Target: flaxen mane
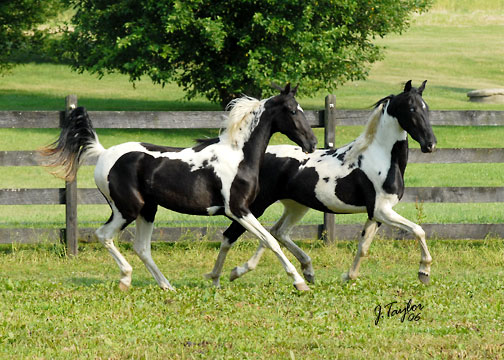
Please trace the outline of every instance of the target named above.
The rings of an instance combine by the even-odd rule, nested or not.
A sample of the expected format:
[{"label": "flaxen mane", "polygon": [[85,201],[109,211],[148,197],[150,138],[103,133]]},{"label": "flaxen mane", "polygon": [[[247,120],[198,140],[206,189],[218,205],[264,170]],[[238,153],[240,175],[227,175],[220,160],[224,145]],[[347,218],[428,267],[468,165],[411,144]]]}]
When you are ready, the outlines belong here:
[{"label": "flaxen mane", "polygon": [[225,129],[221,135],[221,139],[227,139],[233,146],[237,146],[241,143],[245,142],[250,136],[252,132],[257,125],[260,119],[262,109],[264,104],[267,100],[258,100],[254,98],[246,96],[232,100],[228,105],[226,109],[230,111],[225,125]]},{"label": "flaxen mane", "polygon": [[390,100],[390,97],[387,97],[380,100],[374,105],[375,107],[369,118],[365,128],[361,134],[355,141],[352,147],[347,156],[347,159],[351,159],[357,156],[367,149],[374,139],[375,135],[376,135],[381,116],[384,109],[385,104]]}]

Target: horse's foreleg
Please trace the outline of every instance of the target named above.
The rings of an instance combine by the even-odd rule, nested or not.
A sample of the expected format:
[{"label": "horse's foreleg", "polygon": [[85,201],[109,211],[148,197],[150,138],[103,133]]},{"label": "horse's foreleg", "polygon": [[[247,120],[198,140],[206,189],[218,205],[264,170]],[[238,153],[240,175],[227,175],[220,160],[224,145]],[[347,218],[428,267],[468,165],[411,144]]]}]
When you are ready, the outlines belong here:
[{"label": "horse's foreleg", "polygon": [[140,215],[136,220],[136,234],[133,246],[133,248],[136,253],[143,262],[155,279],[160,287],[165,290],[175,290],[165,277],[161,272],[153,260],[151,254],[151,238],[154,226],[152,222],[148,222]]},{"label": "horse's foreleg", "polygon": [[[272,250],[279,259],[288,275],[292,277],[294,281],[294,286],[299,290],[309,290],[309,289],[302,277],[298,273],[294,266],[290,262],[282,251],[277,241],[259,222],[250,212],[246,216],[234,219],[237,221],[246,229],[251,232],[259,238],[262,245]],[[257,250],[262,252],[258,255],[261,255],[264,250],[262,248]]]},{"label": "horse's foreleg", "polygon": [[369,248],[376,233],[379,227],[377,222],[372,220],[368,219],[365,225],[358,245],[358,249],[352,265],[348,272],[343,274],[342,279],[346,281],[357,278],[359,274],[359,270],[362,258],[367,256]]},{"label": "horse's foreleg", "polygon": [[416,237],[419,243],[421,254],[420,268],[418,274],[419,279],[422,283],[427,284],[430,282],[430,267],[432,262],[432,258],[429,252],[426,241],[424,230],[418,225],[406,219],[390,208],[380,208],[375,211],[375,218],[379,221],[381,221],[389,225],[397,227],[413,233]]}]

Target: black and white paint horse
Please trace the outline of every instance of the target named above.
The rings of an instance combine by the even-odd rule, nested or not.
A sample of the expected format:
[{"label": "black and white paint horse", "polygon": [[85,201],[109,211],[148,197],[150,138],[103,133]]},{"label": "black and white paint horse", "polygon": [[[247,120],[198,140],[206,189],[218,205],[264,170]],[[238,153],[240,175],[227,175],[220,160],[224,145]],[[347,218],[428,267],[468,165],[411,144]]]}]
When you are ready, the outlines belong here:
[{"label": "black and white paint horse", "polygon": [[79,164],[88,156],[99,156],[94,175],[96,184],[107,200],[112,210],[111,218],[96,231],[96,235],[115,259],[121,271],[120,288],[129,289],[131,283],[132,267],[114,245],[114,236],[136,219],[136,235],[133,248],[156,280],[162,289],[174,290],[151,258],[151,238],[154,220],[158,205],[182,213],[198,215],[224,215],[234,220],[259,238],[261,244],[273,250],[299,290],[308,290],[306,283],[283,253],[277,242],[252,214],[248,207],[257,196],[259,171],[267,145],[273,133],[280,132],[285,134],[307,152],[314,152],[317,140],[310,127],[301,108],[294,98],[297,88],[291,89],[289,83],[279,95],[261,101],[248,97],[242,97],[232,102],[226,128],[218,138],[201,141],[192,148],[175,148],[136,142],[128,142],[105,149],[100,143],[85,109],[77,108],[71,113],[70,122],[62,131],[58,140],[45,149],[45,154],[54,158],[53,165],[60,166],[61,175],[68,180],[76,176]]},{"label": "black and white paint horse", "polygon": [[[360,239],[356,256],[351,268],[344,276],[345,280],[357,278],[362,257],[366,256],[373,238],[380,224],[385,223],[409,231],[415,235],[420,245],[421,258],[418,276],[423,283],[428,283],[432,259],[428,250],[423,229],[392,210],[404,194],[404,174],[408,158],[408,134],[421,145],[422,153],[433,152],[437,142],[429,121],[429,109],[422,97],[426,81],[418,88],[411,87],[411,80],[406,83],[402,93],[385,97],[377,102],[364,131],[356,140],[338,149],[319,150],[307,155],[298,147],[286,145],[268,147],[260,175],[260,193],[250,208],[256,217],[261,216],[267,207],[279,200],[284,204],[284,214],[271,230],[272,234],[294,254],[301,264],[304,276],[310,282],[314,282],[314,273],[311,260],[289,237],[289,232],[310,208],[329,213],[342,214],[367,212],[368,218]],[[225,232],[220,251],[213,271],[207,275],[217,287],[226,255],[231,246],[245,230],[239,223],[233,222]],[[231,281],[255,268],[265,248],[260,245],[254,256],[242,266],[234,268],[231,273]]]}]

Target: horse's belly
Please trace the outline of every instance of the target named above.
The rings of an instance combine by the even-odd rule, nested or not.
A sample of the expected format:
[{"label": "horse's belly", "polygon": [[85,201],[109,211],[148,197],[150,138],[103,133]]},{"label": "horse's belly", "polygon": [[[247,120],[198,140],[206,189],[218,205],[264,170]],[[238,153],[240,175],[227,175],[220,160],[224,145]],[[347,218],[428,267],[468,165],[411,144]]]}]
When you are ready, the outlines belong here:
[{"label": "horse's belly", "polygon": [[224,206],[224,202],[222,194],[222,183],[211,167],[207,167],[192,171],[189,165],[179,160],[170,160],[165,162],[154,171],[152,177],[146,181],[146,192],[155,202],[164,207],[171,210],[183,213],[198,215],[209,215],[209,208],[215,209],[215,207]]}]

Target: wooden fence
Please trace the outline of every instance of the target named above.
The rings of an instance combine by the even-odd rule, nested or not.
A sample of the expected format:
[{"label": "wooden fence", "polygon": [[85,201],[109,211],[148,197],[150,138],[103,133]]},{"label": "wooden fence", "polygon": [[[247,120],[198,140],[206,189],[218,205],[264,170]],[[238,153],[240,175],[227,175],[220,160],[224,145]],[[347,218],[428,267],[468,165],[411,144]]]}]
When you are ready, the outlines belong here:
[{"label": "wooden fence", "polygon": [[[54,229],[0,229],[0,243],[31,242],[39,238],[66,239],[69,254],[77,254],[78,239],[85,241],[91,240],[94,229],[77,227],[77,204],[101,204],[106,202],[97,189],[78,189],[75,181],[59,189],[0,189],[0,205],[53,204],[66,204],[66,228],[58,230]],[[89,111],[95,128],[161,129],[219,128],[225,116],[224,112],[177,111],[153,112]],[[408,187],[401,202],[485,203],[492,202],[504,202],[504,187]],[[325,127],[324,140],[325,148],[334,146],[334,126],[355,125],[364,125],[369,115],[369,110],[337,110],[335,106],[335,97],[330,95],[326,97],[325,110],[316,111],[305,111],[306,116],[311,127]],[[504,148],[484,149],[439,149],[433,154],[428,155],[422,154],[419,149],[410,149],[409,163],[504,163]],[[77,105],[77,97],[67,96],[65,111],[0,111],[0,128],[59,128],[67,118],[69,110]],[[431,121],[432,125],[493,126],[504,126],[504,111],[431,111]],[[489,234],[504,237],[504,224],[422,224],[424,229],[429,237],[436,236],[444,238],[483,238]],[[324,214],[324,224],[298,226],[292,235],[296,238],[306,238],[323,237],[327,240],[356,238],[362,230],[362,224],[335,225],[334,214]],[[174,241],[187,231],[215,236],[219,240],[224,228],[157,228],[152,239],[166,241]],[[41,165],[40,160],[34,151],[0,151],[0,166],[28,166]],[[384,236],[399,238],[411,236],[403,232],[382,226],[379,232]],[[130,240],[135,235],[128,229],[121,234],[120,240]]]}]

